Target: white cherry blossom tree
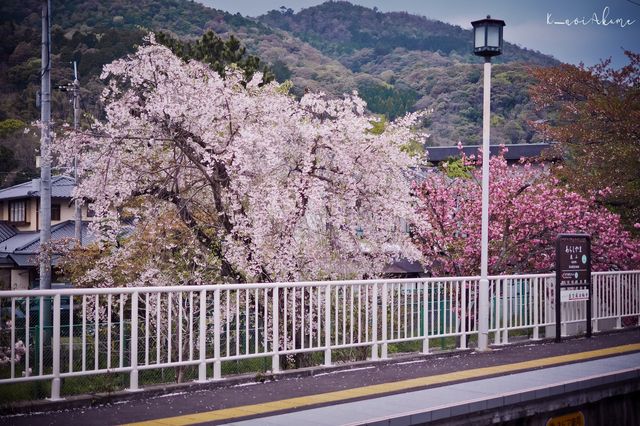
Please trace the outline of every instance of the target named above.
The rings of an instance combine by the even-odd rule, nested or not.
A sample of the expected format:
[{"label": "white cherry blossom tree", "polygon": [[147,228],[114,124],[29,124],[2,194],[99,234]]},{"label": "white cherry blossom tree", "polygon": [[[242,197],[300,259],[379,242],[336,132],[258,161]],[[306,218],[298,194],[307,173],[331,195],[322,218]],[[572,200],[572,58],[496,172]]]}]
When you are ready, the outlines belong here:
[{"label": "white cherry blossom tree", "polygon": [[[94,263],[86,278],[94,285],[113,285],[118,283],[104,275],[129,257],[141,257],[132,242],[152,228],[163,210],[173,220],[181,236],[187,228],[192,235],[183,239],[157,237],[156,252],[180,251],[194,255],[182,267],[189,272],[172,278],[173,284],[209,282],[215,274],[199,272],[215,263],[220,281],[283,281],[379,275],[386,264],[400,256],[414,258],[418,255],[407,235],[397,229],[398,220],[413,221],[410,171],[417,161],[402,146],[422,139],[412,129],[417,113],[384,125],[384,132],[372,131],[372,117],[365,114],[365,104],[355,93],[336,100],[320,94],[308,94],[298,101],[283,86],[273,83],[262,85],[259,73],[246,83],[241,73],[230,69],[224,79],[206,65],[195,61],[186,63],[149,37],[148,43],[131,56],[106,66],[102,77],[110,79],[103,96],[107,119],[95,122],[92,128],[58,138],[56,146],[59,158],[69,166],[77,155],[80,175],[76,196],[90,201],[97,218],[94,226],[106,254]],[[168,281],[162,265],[153,265],[153,258],[145,260],[128,285],[149,285]],[[122,236],[123,224],[134,222],[134,230]]]}]

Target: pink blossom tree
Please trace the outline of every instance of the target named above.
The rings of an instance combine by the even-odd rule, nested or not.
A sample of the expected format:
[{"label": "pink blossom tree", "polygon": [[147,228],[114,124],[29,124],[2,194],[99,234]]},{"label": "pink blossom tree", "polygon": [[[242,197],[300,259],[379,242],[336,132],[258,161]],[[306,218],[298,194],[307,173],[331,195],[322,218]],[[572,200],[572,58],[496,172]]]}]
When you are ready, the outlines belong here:
[{"label": "pink blossom tree", "polygon": [[[525,162],[510,167],[502,154],[490,159],[490,178],[489,270],[491,274],[548,272],[554,269],[555,237],[560,233],[586,233],[592,235],[592,264],[594,270],[621,270],[640,267],[640,243],[621,227],[619,216],[599,205],[598,200],[608,192],[606,187],[588,199],[570,190],[541,167]],[[481,215],[481,171],[474,158],[461,158],[464,170],[460,173],[460,164],[456,164],[458,173],[432,172],[415,188],[419,199],[416,241],[420,246],[428,267],[434,275],[478,275],[480,261]]]}]

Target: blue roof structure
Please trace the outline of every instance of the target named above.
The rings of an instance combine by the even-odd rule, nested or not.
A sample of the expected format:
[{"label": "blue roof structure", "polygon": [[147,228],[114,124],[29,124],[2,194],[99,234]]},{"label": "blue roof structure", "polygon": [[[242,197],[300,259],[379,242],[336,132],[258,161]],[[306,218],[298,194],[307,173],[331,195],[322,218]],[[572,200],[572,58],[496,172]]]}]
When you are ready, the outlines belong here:
[{"label": "blue roof structure", "polygon": [[[23,198],[36,198],[40,196],[40,179],[33,179],[33,180],[4,189],[0,189],[0,200],[9,200]],[[62,175],[58,176],[53,176],[51,182],[52,198],[71,198],[73,190],[75,186],[75,181],[72,177]]]},{"label": "blue roof structure", "polygon": [[[37,258],[40,248],[40,231],[28,231],[26,232],[17,232],[12,236],[0,242],[0,263],[4,264],[13,263],[18,266],[37,266]],[[68,238],[74,238],[74,220],[68,220],[52,226],[51,231],[51,241],[59,241]],[[82,240],[83,244],[91,244],[95,239],[88,229],[89,222],[83,220],[82,227]]]},{"label": "blue roof structure", "polygon": [[18,233],[18,230],[12,224],[8,223],[5,221],[0,221],[0,243],[12,237]]}]

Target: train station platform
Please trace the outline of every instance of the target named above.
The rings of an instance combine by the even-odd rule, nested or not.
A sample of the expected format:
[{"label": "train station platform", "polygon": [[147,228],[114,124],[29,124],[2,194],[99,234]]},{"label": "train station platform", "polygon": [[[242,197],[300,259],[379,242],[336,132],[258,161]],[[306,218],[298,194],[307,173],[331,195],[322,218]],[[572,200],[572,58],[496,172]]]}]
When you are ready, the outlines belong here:
[{"label": "train station platform", "polygon": [[[640,353],[623,355],[518,373],[431,388],[317,408],[229,423],[224,424],[243,426],[272,425],[307,425],[311,426],[350,425],[418,425],[436,421],[470,424],[469,416],[479,416],[475,421],[481,423],[491,423],[496,418],[513,417],[516,412],[531,410],[530,406],[542,400],[549,402],[554,396],[566,400],[568,394],[574,395],[578,392],[590,392],[595,388],[614,383],[618,385],[629,382],[639,383],[640,377]],[[449,373],[447,379],[467,378],[469,372]],[[485,372],[490,374],[503,368],[508,372],[514,365],[486,368]],[[550,409],[548,405],[540,412],[546,412]],[[604,396],[611,396],[608,388]],[[351,394],[356,395],[359,390],[354,390]],[[243,407],[248,413],[251,407]],[[504,414],[496,415],[497,410]]]},{"label": "train station platform", "polygon": [[272,425],[405,425],[431,423],[464,424],[506,422],[519,416],[561,412],[572,406],[578,406],[619,395],[640,395],[640,329],[634,328],[617,332],[597,335],[590,339],[574,338],[556,344],[548,341],[498,346],[487,352],[465,351],[400,358],[387,361],[365,362],[338,367],[310,369],[303,374],[283,374],[270,381],[221,382],[178,389],[163,395],[140,394],[127,400],[117,400],[105,405],[79,408],[66,408],[58,403],[55,410],[0,417],[0,425],[79,424],[189,425],[195,424]]}]

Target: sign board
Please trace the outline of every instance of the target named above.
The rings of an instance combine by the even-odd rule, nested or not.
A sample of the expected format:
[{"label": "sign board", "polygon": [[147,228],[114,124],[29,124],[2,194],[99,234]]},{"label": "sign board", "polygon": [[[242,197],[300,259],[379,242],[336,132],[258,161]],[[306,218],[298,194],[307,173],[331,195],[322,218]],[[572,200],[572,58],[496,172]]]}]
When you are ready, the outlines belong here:
[{"label": "sign board", "polygon": [[558,234],[556,241],[556,310],[556,342],[561,342],[561,311],[563,302],[569,302],[586,301],[587,325],[587,337],[591,337],[591,296],[592,292],[591,281],[591,239],[589,235],[583,234]]},{"label": "sign board", "polygon": [[561,284],[570,284],[582,282],[583,283],[590,280],[590,238],[587,236],[571,235],[558,236],[556,249],[557,269],[559,269],[561,274]]}]

